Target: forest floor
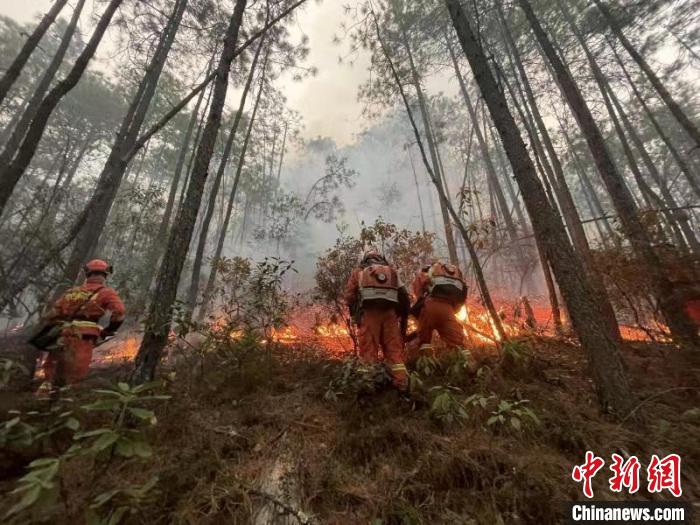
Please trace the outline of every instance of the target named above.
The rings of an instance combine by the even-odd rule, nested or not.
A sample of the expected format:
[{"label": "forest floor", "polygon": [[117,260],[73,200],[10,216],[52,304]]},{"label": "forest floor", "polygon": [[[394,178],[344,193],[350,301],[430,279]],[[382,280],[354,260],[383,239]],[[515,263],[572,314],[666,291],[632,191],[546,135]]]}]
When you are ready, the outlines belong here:
[{"label": "forest floor", "polygon": [[[256,351],[232,360],[222,355],[182,359],[163,372],[168,401],[152,402],[159,422],[146,432],[154,454],[147,460],[130,459],[112,462],[96,476],[96,465],[68,468],[62,485],[63,513],[52,523],[80,523],[85,503],[97,489],[139,483],[158,475],[157,496],[144,503],[128,523],[241,523],[406,524],[561,523],[564,501],[582,500],[581,487],[570,479],[573,466],[582,463],[587,449],[606,460],[606,468],[592,482],[596,500],[671,499],[670,494],[652,495],[646,492],[645,469],[651,455],[681,454],[683,500],[700,502],[700,373],[672,348],[643,343],[627,344],[624,356],[639,403],[633,415],[622,424],[600,413],[581,350],[573,344],[547,339],[530,339],[520,347],[528,349],[514,359],[498,360],[493,349],[476,351],[481,371],[457,380],[438,370],[424,378],[426,393],[409,402],[390,389],[370,392],[340,379],[348,364],[310,349],[279,346],[268,355]],[[635,496],[611,493],[607,488],[609,457],[615,452],[640,458],[642,488]],[[0,455],[0,492],[6,493],[37,453],[4,451]],[[92,400],[95,389],[126,375],[126,367],[114,364],[96,371],[70,395],[79,400]],[[464,419],[436,418],[440,413],[431,397],[430,387],[450,384],[454,400],[464,400]],[[501,400],[533,410],[538,424],[521,414],[519,425],[487,424]],[[7,420],[9,408],[34,409],[48,402],[30,394],[1,393],[0,419]]]}]

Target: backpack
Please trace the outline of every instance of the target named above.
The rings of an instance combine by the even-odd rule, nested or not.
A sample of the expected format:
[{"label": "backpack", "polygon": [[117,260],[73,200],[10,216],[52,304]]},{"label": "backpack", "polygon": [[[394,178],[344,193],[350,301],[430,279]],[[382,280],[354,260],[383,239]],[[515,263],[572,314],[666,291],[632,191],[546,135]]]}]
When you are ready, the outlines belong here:
[{"label": "backpack", "polygon": [[454,304],[461,303],[466,299],[467,289],[466,285],[463,280],[461,271],[455,265],[443,263],[434,263],[427,272],[430,279],[428,290],[430,296],[436,298],[448,300]]},{"label": "backpack", "polygon": [[374,264],[361,270],[359,278],[359,293],[360,303],[363,307],[369,304],[395,306],[399,303],[398,290],[399,286],[398,277],[394,269],[387,265]]}]

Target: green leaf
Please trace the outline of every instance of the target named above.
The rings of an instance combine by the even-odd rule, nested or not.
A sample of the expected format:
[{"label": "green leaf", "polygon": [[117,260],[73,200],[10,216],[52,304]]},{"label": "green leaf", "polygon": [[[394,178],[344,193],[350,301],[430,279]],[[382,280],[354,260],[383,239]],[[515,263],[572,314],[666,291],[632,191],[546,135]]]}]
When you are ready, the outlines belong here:
[{"label": "green leaf", "polygon": [[20,501],[11,508],[8,511],[5,515],[6,518],[14,515],[29,507],[35,503],[39,498],[41,494],[42,489],[40,485],[33,485],[26,491]]},{"label": "green leaf", "polygon": [[155,414],[150,410],[141,408],[133,407],[129,407],[128,410],[131,414],[142,420],[154,422],[155,418]]},{"label": "green leaf", "polygon": [[21,420],[19,416],[9,420],[3,423],[3,426],[5,427],[5,431],[13,427],[18,424]]},{"label": "green leaf", "polygon": [[70,417],[72,418],[67,419],[64,425],[71,430],[76,431],[80,428],[80,422],[75,418]]},{"label": "green leaf", "polygon": [[498,416],[491,416],[487,421],[487,425],[490,426],[494,425],[498,420]]},{"label": "green leaf", "polygon": [[131,393],[132,391],[128,383],[123,382],[119,382],[117,385],[118,388],[123,392],[127,393]]},{"label": "green leaf", "polygon": [[149,458],[152,454],[152,450],[149,444],[144,441],[133,441],[134,449],[134,455],[141,458]]},{"label": "green leaf", "polygon": [[520,431],[521,429],[521,423],[519,419],[515,417],[511,417],[510,422],[511,425],[515,430]]},{"label": "green leaf", "polygon": [[116,489],[107,491],[100,494],[95,497],[90,507],[91,508],[95,509],[100,507],[111,500],[114,496],[121,492],[121,489]]},{"label": "green leaf", "polygon": [[120,392],[115,390],[99,389],[94,389],[93,392],[117,397],[122,398],[124,394]]},{"label": "green leaf", "polygon": [[104,450],[113,445],[119,438],[119,434],[110,430],[106,433],[102,434],[92,445],[92,449],[97,452]]},{"label": "green leaf", "polygon": [[60,459],[51,457],[53,458],[42,458],[32,461],[29,465],[30,468],[44,467],[55,464],[59,464]]},{"label": "green leaf", "polygon": [[135,443],[131,440],[127,438],[122,437],[116,442],[115,449],[115,453],[119,456],[127,458],[133,457],[135,453]]},{"label": "green leaf", "polygon": [[126,507],[120,507],[115,510],[111,515],[107,525],[118,525],[122,520],[124,516],[129,509]]},{"label": "green leaf", "polygon": [[77,433],[73,438],[77,440],[100,435],[107,433],[114,432],[108,428],[101,428],[103,429],[98,429],[90,431],[83,432]]},{"label": "green leaf", "polygon": [[85,411],[95,411],[116,410],[120,405],[119,400],[106,400],[100,400],[93,403],[81,406]]}]

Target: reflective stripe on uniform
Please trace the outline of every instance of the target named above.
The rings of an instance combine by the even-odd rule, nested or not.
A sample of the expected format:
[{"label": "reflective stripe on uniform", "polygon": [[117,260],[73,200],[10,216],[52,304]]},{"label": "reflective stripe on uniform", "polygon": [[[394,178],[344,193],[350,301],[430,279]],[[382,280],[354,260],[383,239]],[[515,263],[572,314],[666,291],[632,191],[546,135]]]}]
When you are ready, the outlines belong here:
[{"label": "reflective stripe on uniform", "polygon": [[398,302],[398,291],[394,289],[384,288],[360,288],[360,297],[361,301],[371,300],[375,300],[379,299],[394,302]]},{"label": "reflective stripe on uniform", "polygon": [[80,328],[95,329],[102,330],[102,327],[98,323],[90,321],[80,320],[74,320],[63,324],[63,328]]},{"label": "reflective stripe on uniform", "polygon": [[398,364],[394,364],[390,365],[390,370],[394,372],[396,372],[401,371],[406,372],[407,370],[405,365],[401,363],[396,363]]},{"label": "reflective stripe on uniform", "polygon": [[432,350],[433,348],[432,344],[424,344],[419,347],[420,352],[421,351]]},{"label": "reflective stripe on uniform", "polygon": [[431,282],[429,288],[430,293],[437,286],[451,286],[456,288],[461,291],[464,289],[464,283],[460,280],[456,278],[452,278],[443,276],[438,276],[436,277],[431,277]]}]

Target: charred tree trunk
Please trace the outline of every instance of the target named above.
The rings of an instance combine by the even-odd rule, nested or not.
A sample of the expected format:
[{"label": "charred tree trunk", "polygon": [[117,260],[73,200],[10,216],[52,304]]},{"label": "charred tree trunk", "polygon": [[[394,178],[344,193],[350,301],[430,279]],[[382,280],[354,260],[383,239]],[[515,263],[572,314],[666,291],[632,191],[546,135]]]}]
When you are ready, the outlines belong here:
[{"label": "charred tree trunk", "polygon": [[638,51],[626,37],[617,21],[608,8],[601,0],[593,0],[595,4],[608,22],[613,32],[632,58],[644,73],[660,97],[678,122],[685,130],[694,143],[694,148],[700,148],[700,130],[690,119],[681,108],[679,103],[674,99],[666,88],[663,83]]},{"label": "charred tree trunk", "polygon": [[240,28],[247,0],[237,0],[226,34],[214,81],[212,102],[207,123],[197,150],[194,168],[185,201],[179,210],[168,240],[167,250],[168,256],[163,261],[158,275],[154,297],[158,298],[150,306],[143,340],[136,358],[135,369],[131,379],[136,384],[152,380],[163,350],[167,342],[171,321],[172,311],[182,270],[190,243],[202,196],[227,94],[230,68],[234,57]]},{"label": "charred tree trunk", "polygon": [[50,117],[59,102],[68,92],[72,90],[80,79],[103,37],[117,9],[123,0],[111,0],[102,15],[90,39],[67,76],[56,85],[47,95],[39,106],[23,141],[11,163],[0,167],[0,216],[17,183],[32,159],[42,137]]},{"label": "charred tree trunk", "polygon": [[13,61],[6,70],[0,81],[0,103],[1,105],[14,83],[19,77],[23,68],[38,45],[48,29],[53,23],[60,12],[66,4],[68,0],[57,0],[51,8],[44,16],[40,22],[26,41]]},{"label": "charred tree trunk", "polygon": [[[591,150],[595,163],[615,206],[623,227],[635,250],[641,259],[649,276],[657,301],[676,342],[685,346],[694,347],[698,342],[698,335],[674,291],[671,283],[665,274],[660,261],[653,249],[648,235],[636,213],[636,208],[632,197],[616,167],[601,133],[584,99],[566,67],[559,57],[527,0],[518,0],[518,4],[524,12],[542,50],[555,72],[557,81],[575,116]],[[558,280],[561,287],[562,282]]]},{"label": "charred tree trunk", "polygon": [[602,406],[620,417],[627,417],[634,404],[617,341],[609,335],[604,316],[600,310],[593,290],[580,263],[566,235],[563,224],[548,201],[504,96],[499,89],[482,48],[471,28],[465,13],[458,0],[446,0],[446,4],[464,52],[468,59],[498,131],[511,164],[532,222],[533,228],[549,259],[567,304],[576,333],[588,355],[598,396]]},{"label": "charred tree trunk", "polygon": [[210,195],[209,204],[204,217],[194,260],[190,285],[187,300],[187,306],[190,313],[194,311],[196,304],[203,258],[210,223],[213,216],[217,194],[231,153],[236,135],[242,116],[247,98],[254,76],[258,59],[264,42],[264,38],[258,46],[251,65],[247,80],[242,93],[238,109],[236,114],[219,164]]}]

